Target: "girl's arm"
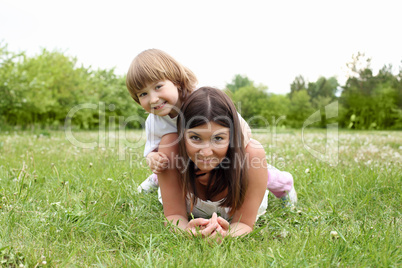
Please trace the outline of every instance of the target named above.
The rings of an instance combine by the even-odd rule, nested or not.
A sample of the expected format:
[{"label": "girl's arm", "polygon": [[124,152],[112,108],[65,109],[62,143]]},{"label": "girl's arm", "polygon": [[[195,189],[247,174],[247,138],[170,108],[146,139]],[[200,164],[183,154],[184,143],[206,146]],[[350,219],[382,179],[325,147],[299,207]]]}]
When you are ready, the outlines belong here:
[{"label": "girl's arm", "polygon": [[229,234],[232,236],[237,236],[244,235],[252,231],[254,226],[259,208],[264,197],[267,186],[268,175],[265,154],[265,152],[261,144],[257,141],[251,139],[250,143],[253,143],[252,150],[247,150],[246,152],[248,168],[248,186],[244,202],[240,208],[235,212],[230,225],[230,230]]}]

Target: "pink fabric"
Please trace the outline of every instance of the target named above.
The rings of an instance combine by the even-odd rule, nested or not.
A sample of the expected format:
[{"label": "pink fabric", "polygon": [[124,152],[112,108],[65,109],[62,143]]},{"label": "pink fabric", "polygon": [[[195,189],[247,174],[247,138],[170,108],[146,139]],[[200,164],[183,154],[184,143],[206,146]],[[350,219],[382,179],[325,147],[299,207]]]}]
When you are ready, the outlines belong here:
[{"label": "pink fabric", "polygon": [[151,177],[150,176],[150,180],[154,185],[159,186],[157,175],[153,173]]},{"label": "pink fabric", "polygon": [[292,189],[293,185],[293,178],[291,174],[285,171],[281,171],[276,169],[277,168],[268,168],[268,181],[267,186],[268,190],[274,194],[277,198],[280,198],[286,196],[288,192]]}]

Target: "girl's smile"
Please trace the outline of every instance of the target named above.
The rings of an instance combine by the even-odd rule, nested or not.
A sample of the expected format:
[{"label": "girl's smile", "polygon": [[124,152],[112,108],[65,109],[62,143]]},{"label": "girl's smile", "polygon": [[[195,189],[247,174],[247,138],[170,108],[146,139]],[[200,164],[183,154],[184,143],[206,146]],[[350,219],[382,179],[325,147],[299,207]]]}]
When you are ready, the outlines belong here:
[{"label": "girl's smile", "polygon": [[148,113],[152,113],[159,116],[164,116],[168,115],[172,118],[177,116],[181,103],[179,96],[178,89],[176,85],[169,80],[159,81],[150,83],[143,89],[137,93],[140,104]]},{"label": "girl's smile", "polygon": [[165,105],[166,103],[167,105],[167,101],[166,101],[161,104],[157,106],[151,106],[151,109],[156,110],[162,109]]}]

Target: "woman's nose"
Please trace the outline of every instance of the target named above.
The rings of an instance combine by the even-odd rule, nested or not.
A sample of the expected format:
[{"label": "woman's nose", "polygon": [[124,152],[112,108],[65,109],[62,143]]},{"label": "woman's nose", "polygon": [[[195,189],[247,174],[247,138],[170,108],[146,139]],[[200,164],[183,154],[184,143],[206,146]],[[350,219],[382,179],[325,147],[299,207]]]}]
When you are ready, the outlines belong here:
[{"label": "woman's nose", "polygon": [[200,150],[200,155],[204,156],[205,157],[211,156],[213,153],[209,145],[208,147],[206,147]]}]

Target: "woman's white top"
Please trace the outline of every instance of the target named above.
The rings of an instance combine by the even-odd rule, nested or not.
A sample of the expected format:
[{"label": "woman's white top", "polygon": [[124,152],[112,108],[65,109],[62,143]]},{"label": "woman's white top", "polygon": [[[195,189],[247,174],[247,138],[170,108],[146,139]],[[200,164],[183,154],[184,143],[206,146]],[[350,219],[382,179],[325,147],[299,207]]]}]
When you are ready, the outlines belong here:
[{"label": "woman's white top", "polygon": [[[194,206],[192,211],[190,211],[190,203],[187,199],[187,211],[188,215],[192,215],[196,218],[204,218],[208,219],[212,217],[213,212],[216,212],[220,216],[229,221],[230,219],[229,213],[230,209],[226,207],[219,206],[220,201],[211,201],[207,200],[207,201],[197,198],[197,202]],[[258,210],[256,219],[258,219],[261,215],[265,214],[266,210],[268,206],[268,190],[266,190],[262,201]],[[158,188],[158,198],[162,205],[163,204],[161,194],[160,188]]]}]

